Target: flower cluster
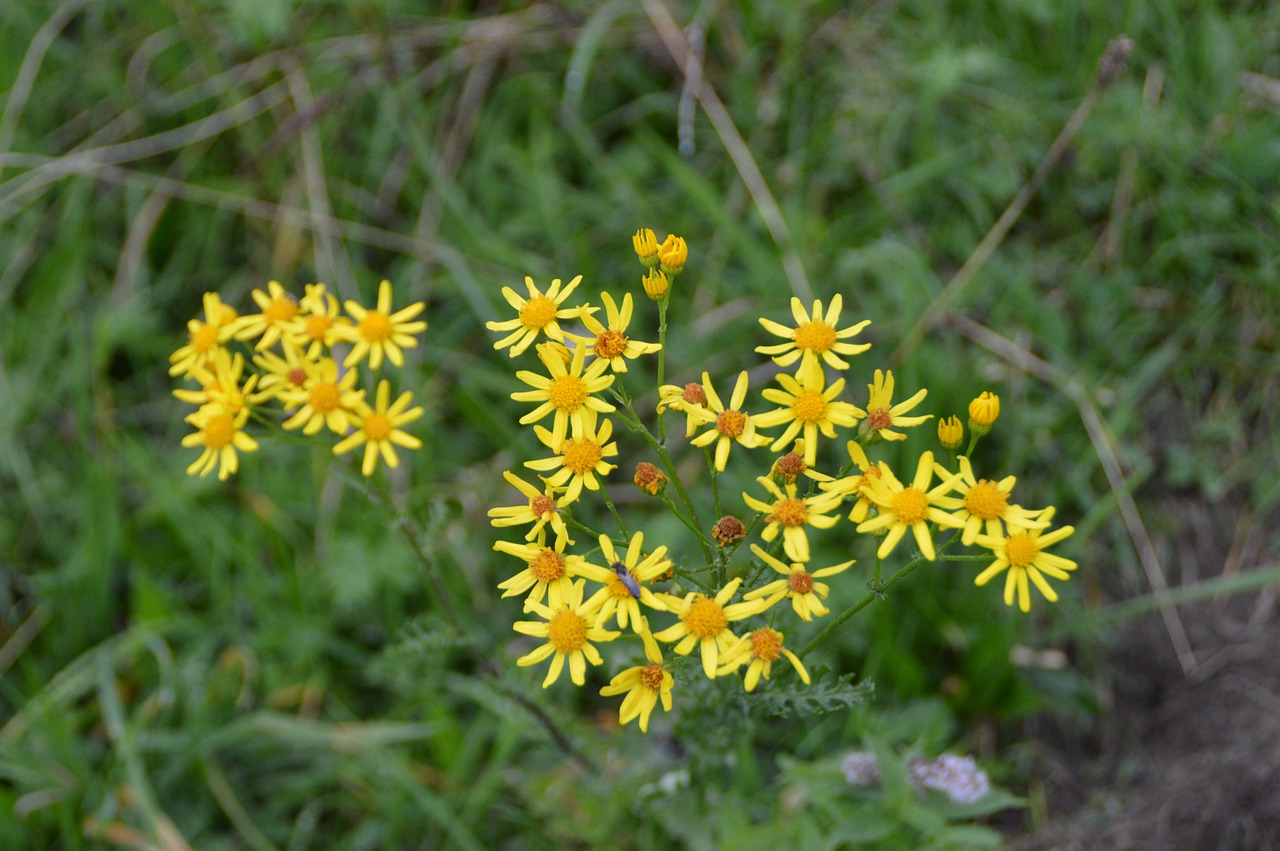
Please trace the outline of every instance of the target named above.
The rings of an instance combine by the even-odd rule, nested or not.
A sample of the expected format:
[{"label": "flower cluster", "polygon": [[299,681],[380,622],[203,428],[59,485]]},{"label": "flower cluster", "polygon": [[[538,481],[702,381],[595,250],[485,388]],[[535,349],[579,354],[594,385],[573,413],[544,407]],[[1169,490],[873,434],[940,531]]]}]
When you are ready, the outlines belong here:
[{"label": "flower cluster", "polygon": [[[508,470],[505,478],[522,494],[519,503],[490,510],[493,526],[525,528],[521,542],[500,540],[494,548],[522,560],[522,570],[499,585],[505,596],[524,595],[524,609],[541,619],[516,622],[515,631],[545,640],[517,660],[520,666],[552,660],[543,685],[557,681],[567,659],[572,682],[585,685],[587,667],[606,664],[599,647],[621,640],[636,641],[644,663],[622,669],[600,693],[623,696],[620,722],[638,719],[644,731],[658,702],[670,710],[674,682],[663,645],[680,657],[696,654],[706,678],[740,675],[748,693],[772,675],[772,663],[784,658],[806,684],[810,674],[777,625],[787,612],[773,608],[786,599],[801,627],[829,615],[827,578],[846,572],[855,561],[815,567],[813,539],[840,522],[847,508],[857,531],[879,538],[872,593],[881,593],[880,563],[909,538],[918,551],[911,564],[938,560],[954,542],[988,548],[997,559],[975,580],[981,585],[1007,568],[1006,601],[1029,609],[1029,582],[1054,601],[1046,576],[1061,579],[1076,565],[1044,551],[1073,532],[1070,526],[1048,532],[1054,509],[1029,510],[1012,503],[1013,477],[994,482],[976,477],[968,455],[955,457],[963,429],[953,417],[938,431],[952,463],[944,465],[928,450],[916,457],[912,475],[900,477],[885,461],[871,462],[866,449],[907,439],[904,432],[933,418],[916,411],[928,394],[923,388],[896,402],[894,374],[874,369],[864,398],[846,401],[846,371],[871,345],[856,339],[870,322],[842,323],[843,299],[838,293],[827,304],[791,299],[791,324],[761,317],[763,330],[782,340],[755,348],[777,367],[773,384],[759,393],[765,410],[750,407],[748,370],[722,380],[702,371],[699,381],[664,384],[666,317],[675,280],[689,261],[685,240],[642,229],[632,239],[637,256],[646,269],[640,288],[658,306],[658,343],[632,339],[633,295],[600,293],[601,306],[569,300],[582,281],[553,281],[544,290],[526,278],[527,296],[502,290],[517,317],[487,323],[504,336],[494,344],[515,357],[531,349],[538,367],[514,373],[526,387],[510,397],[533,407],[520,418],[546,450],[546,456],[523,462],[540,480],[534,484]],[[661,501],[694,536],[645,550],[643,531],[631,533],[606,489],[619,451],[616,435],[640,436],[651,455],[637,465],[632,480],[644,497]],[[682,414],[687,444],[705,453],[711,498],[692,499],[667,446],[666,412]],[[741,494],[744,520],[722,511],[719,477],[766,447],[774,454],[758,467],[757,488]],[[649,428],[624,384],[630,361],[657,354],[656,430]],[[974,442],[998,416],[999,398],[987,392],[970,409]],[[841,468],[820,469],[822,452],[842,437],[849,461]],[[612,535],[591,525],[603,518],[602,501],[618,531]],[[742,543],[750,541],[751,560],[737,557]],[[935,545],[938,530],[951,530],[951,539]],[[580,546],[570,531],[587,533]],[[713,505],[714,523],[702,516]]]},{"label": "flower cluster", "polygon": [[[974,804],[990,791],[989,778],[972,757],[944,754],[936,758],[913,757],[907,764],[907,779],[920,792],[935,791],[940,792],[953,802],[960,804]],[[878,785],[882,779],[876,755],[863,751],[854,751],[847,754],[842,762],[842,771],[850,785],[866,787]]]},{"label": "flower cluster", "polygon": [[[283,430],[299,430],[308,437],[327,430],[338,438],[332,450],[339,455],[364,445],[363,475],[372,476],[380,457],[390,468],[399,465],[396,447],[419,449],[422,441],[401,429],[422,416],[424,409],[412,406],[412,394],[406,391],[392,402],[390,381],[378,380],[372,405],[360,386],[362,362],[375,377],[386,360],[396,367],[403,365],[403,350],[417,345],[416,337],[428,324],[415,318],[426,308],[420,301],[393,312],[391,283],[382,281],[374,309],[349,299],[343,304],[322,284],[308,284],[300,300],[272,280],[266,290],[255,289],[251,294],[259,312],[241,315],[213,292],[203,295],[204,318],[188,322],[189,341],[171,356],[170,374],[195,383],[199,389],[177,389],[174,395],[198,408],[184,419],[197,430],[183,438],[183,446],[202,448],[202,453],[186,472],[203,477],[216,470],[223,481],[238,470],[239,453],[256,451],[260,444],[244,430],[251,415],[269,424],[277,422],[263,410],[272,402],[283,407],[278,421]],[[245,378],[246,352],[232,350],[237,343],[245,349],[257,371]]]}]

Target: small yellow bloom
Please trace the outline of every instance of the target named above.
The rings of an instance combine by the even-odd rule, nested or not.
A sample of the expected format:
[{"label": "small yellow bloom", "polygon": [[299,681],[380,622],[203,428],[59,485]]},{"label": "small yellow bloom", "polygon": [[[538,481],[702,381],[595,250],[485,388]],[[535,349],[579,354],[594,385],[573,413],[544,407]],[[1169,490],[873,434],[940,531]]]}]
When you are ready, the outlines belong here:
[{"label": "small yellow bloom", "polygon": [[529,593],[524,611],[529,611],[529,603],[541,603],[546,596],[552,609],[558,609],[564,605],[565,595],[572,583],[572,579],[582,575],[586,559],[579,555],[565,555],[564,549],[567,539],[559,538],[553,547],[545,544],[545,534],[540,532],[535,541],[519,544],[503,541],[494,542],[494,550],[515,556],[525,562],[525,568],[515,575],[500,583],[497,587],[504,590],[503,598]]},{"label": "small yellow bloom", "polygon": [[[967,546],[972,544],[984,525],[989,536],[999,535],[1001,521],[1023,528],[1044,528],[1049,522],[1040,518],[1041,510],[1032,511],[1008,502],[1017,478],[1010,476],[996,482],[983,479],[977,481],[968,457],[960,456],[958,461],[961,477],[955,481],[955,489],[961,497],[941,497],[936,501],[940,507],[954,511],[956,518],[965,523],[961,542]],[[953,475],[944,466],[934,463],[935,470],[941,478]]]},{"label": "small yellow bloom", "polygon": [[[1020,610],[1030,612],[1029,578],[1049,602],[1057,601],[1058,595],[1045,579],[1044,575],[1061,580],[1069,579],[1068,572],[1076,569],[1076,562],[1045,552],[1047,548],[1073,534],[1075,528],[1066,526],[1047,533],[1037,529],[1020,529],[1010,526],[1010,534],[980,535],[975,539],[978,545],[991,550],[997,558],[974,580],[976,585],[983,586],[1001,572],[1008,569],[1004,595],[1005,604],[1012,606],[1016,592]],[[1051,507],[1044,511],[1040,519],[1049,523],[1055,510]]]},{"label": "small yellow bloom", "polygon": [[648,269],[653,269],[659,262],[658,258],[659,248],[654,232],[647,228],[641,228],[633,236],[633,247],[641,263]]},{"label": "small yellow bloom", "polygon": [[638,718],[641,732],[647,733],[649,720],[653,710],[660,701],[664,710],[670,712],[673,704],[671,692],[674,684],[673,676],[665,669],[660,651],[655,643],[651,639],[644,641],[646,656],[651,664],[626,669],[614,677],[608,686],[601,689],[600,694],[607,697],[626,693],[619,710],[619,724],[625,725]]},{"label": "small yellow bloom", "polygon": [[827,514],[838,507],[841,500],[840,493],[823,493],[803,498],[797,497],[797,486],[793,483],[784,484],[785,492],[769,477],[758,477],[757,481],[775,498],[772,503],[759,500],[744,492],[743,497],[748,506],[758,512],[764,513],[764,520],[768,524],[760,536],[766,542],[774,541],[780,532],[783,536],[785,554],[795,562],[807,563],[810,559],[810,547],[805,529],[809,526],[824,529],[832,527],[839,519]]},{"label": "small yellow bloom", "polygon": [[794,377],[784,373],[776,376],[783,389],[770,388],[763,391],[762,397],[782,407],[755,417],[758,427],[765,428],[787,423],[786,428],[770,447],[774,452],[789,443],[799,434],[804,438],[804,462],[810,466],[815,464],[819,432],[830,439],[836,437],[836,427],[852,427],[863,413],[854,406],[837,398],[845,386],[843,377],[825,387],[825,374],[817,359],[805,359]]},{"label": "small yellow bloom", "polygon": [[670,233],[659,248],[658,253],[662,272],[669,276],[677,275],[683,269],[688,257],[688,250],[684,239]]},{"label": "small yellow bloom", "polygon": [[282,337],[286,344],[286,349],[297,348],[302,350],[306,359],[315,361],[336,344],[349,338],[351,329],[349,319],[340,316],[341,306],[337,297],[328,291],[323,283],[305,285],[305,294],[299,301],[300,311],[286,323],[286,330]]},{"label": "small yellow bloom", "polygon": [[525,466],[540,472],[555,470],[553,474],[544,478],[548,485],[556,487],[567,485],[566,495],[570,501],[576,500],[584,487],[589,490],[599,490],[600,486],[597,476],[605,476],[618,465],[608,463],[603,459],[618,455],[617,444],[609,442],[613,430],[609,420],[602,421],[596,430],[596,415],[592,411],[581,429],[575,427],[573,435],[558,442],[553,434],[540,426],[535,426],[535,432],[541,441],[558,454],[553,457],[525,462]]},{"label": "small yellow bloom", "polygon": [[544,295],[537,287],[531,277],[526,276],[525,283],[529,298],[522,297],[509,287],[502,287],[503,298],[518,312],[517,318],[511,320],[486,322],[486,328],[493,331],[511,331],[512,333],[496,342],[493,347],[498,350],[510,346],[509,356],[515,357],[523,353],[541,333],[551,340],[563,342],[564,334],[556,320],[560,319],[579,318],[598,309],[587,306],[563,308],[562,304],[583,279],[579,274],[561,291],[561,279],[554,279]]},{"label": "small yellow bloom", "polygon": [[850,521],[861,523],[867,516],[871,503],[866,493],[871,479],[880,477],[881,473],[879,466],[870,463],[862,446],[854,440],[849,440],[846,446],[852,465],[859,470],[859,474],[846,476],[829,482],[820,482],[821,489],[847,497],[852,496],[856,497],[856,502],[849,516]]},{"label": "small yellow bloom", "polygon": [[660,302],[668,295],[670,284],[668,277],[659,269],[654,269],[642,278],[642,287],[648,298],[655,302]]},{"label": "small yellow bloom", "polygon": [[236,311],[222,302],[218,292],[206,292],[203,297],[204,323],[194,318],[187,323],[189,336],[187,344],[181,347],[170,356],[171,365],[169,375],[189,375],[197,368],[204,365],[207,361],[235,331]]},{"label": "small yellow bloom", "polygon": [[304,361],[314,367],[318,362],[318,358],[305,358],[303,352],[293,346],[284,346],[283,357],[270,351],[259,352],[254,355],[253,363],[263,370],[255,395],[250,400],[257,404],[286,395],[297,396],[308,380],[308,372],[303,366]]},{"label": "small yellow bloom", "polygon": [[851,560],[809,573],[803,563],[793,563],[789,566],[768,553],[757,545],[752,544],[751,549],[761,560],[784,578],[751,591],[743,596],[747,600],[776,596],[790,598],[796,614],[805,621],[828,614],[829,610],[822,603],[830,593],[829,585],[814,580],[842,572],[856,562]]},{"label": "small yellow bloom", "polygon": [[985,391],[971,402],[969,406],[970,429],[979,436],[983,436],[988,433],[1000,414],[1000,397],[989,391]]},{"label": "small yellow bloom", "polygon": [[769,601],[759,600],[728,605],[742,581],[740,577],[732,580],[713,598],[701,593],[690,593],[682,600],[671,595],[664,595],[667,609],[677,614],[679,622],[653,636],[658,640],[670,643],[677,642],[675,652],[687,656],[696,646],[700,647],[704,673],[710,678],[716,677],[721,655],[735,645],[738,639],[729,628],[730,623],[761,613],[769,607]]},{"label": "small yellow bloom", "polygon": [[944,449],[953,450],[959,447],[963,440],[964,430],[959,417],[954,416],[938,420],[938,441]]},{"label": "small yellow bloom", "polygon": [[659,402],[656,409],[660,415],[669,407],[674,410],[684,411],[686,415],[686,438],[692,437],[699,425],[716,420],[716,415],[707,408],[708,398],[704,385],[695,382],[691,382],[682,386],[674,385],[662,385],[659,389]]},{"label": "small yellow bloom", "polygon": [[631,339],[626,334],[633,312],[632,294],[625,293],[620,311],[609,292],[600,295],[605,305],[608,322],[607,327],[591,315],[583,315],[582,322],[595,338],[570,335],[591,347],[591,352],[595,358],[607,362],[615,373],[627,372],[626,360],[659,351],[661,347],[658,343],[649,343]]},{"label": "small yellow bloom", "polygon": [[260,313],[244,315],[235,320],[233,335],[237,340],[246,340],[259,336],[255,348],[259,350],[269,348],[279,341],[299,309],[298,301],[278,281],[269,281],[267,292],[255,288],[251,293],[252,298],[260,309]]},{"label": "small yellow bloom", "polygon": [[542,687],[547,688],[559,678],[567,658],[569,662],[571,681],[580,686],[585,684],[586,662],[600,666],[603,661],[598,651],[590,642],[605,642],[614,640],[621,634],[597,627],[598,613],[582,603],[584,580],[579,580],[571,584],[565,594],[563,606],[548,607],[538,603],[529,604],[529,610],[543,617],[544,621],[518,621],[513,626],[514,630],[523,634],[546,639],[546,643],[517,660],[517,665],[522,667],[536,664],[552,656],[548,672]]},{"label": "small yellow bloom", "polygon": [[789,341],[781,344],[756,347],[755,352],[770,355],[778,366],[787,367],[803,356],[806,361],[820,359],[833,368],[842,370],[850,368],[848,363],[837,354],[855,355],[868,350],[871,344],[853,344],[840,341],[858,335],[871,321],[866,320],[842,330],[837,330],[843,297],[837,293],[832,299],[824,318],[821,299],[813,302],[812,315],[807,314],[798,298],[791,298],[791,307],[796,326],[792,328],[762,317],[758,321],[768,331]]},{"label": "small yellow bloom", "polygon": [[314,363],[303,360],[301,366],[307,377],[304,383],[295,389],[281,390],[277,395],[288,407],[299,409],[283,423],[286,429],[302,428],[305,435],[314,435],[326,426],[337,435],[345,435],[359,404],[363,401],[364,391],[352,389],[359,375],[353,370],[347,370],[340,378],[338,364],[329,357]]},{"label": "small yellow bloom", "polygon": [[869,478],[863,492],[879,509],[878,517],[860,523],[857,528],[859,533],[875,532],[881,529],[890,529],[878,549],[878,557],[882,559],[888,556],[907,531],[911,530],[922,554],[931,561],[936,559],[936,552],[928,526],[929,522],[950,528],[963,528],[964,522],[939,508],[938,500],[953,489],[959,478],[959,474],[946,478],[936,488],[928,489],[934,470],[932,452],[925,452],[920,456],[915,477],[910,486],[903,486],[884,462],[880,462],[881,475],[876,478]]},{"label": "small yellow bloom", "polygon": [[503,527],[532,523],[532,527],[526,535],[525,540],[534,540],[548,523],[556,534],[556,547],[562,549],[565,543],[575,543],[568,536],[567,526],[560,510],[575,501],[566,494],[556,495],[556,491],[564,489],[551,487],[543,481],[544,488],[540,490],[509,471],[504,471],[503,476],[507,482],[518,489],[528,500],[522,505],[493,508],[488,511],[492,526]]},{"label": "small yellow bloom", "polygon": [[174,396],[185,402],[199,406],[212,404],[220,406],[227,413],[235,415],[252,400],[258,398],[253,392],[259,376],[252,374],[242,387],[240,381],[244,364],[243,355],[237,353],[233,356],[226,348],[218,348],[210,356],[204,365],[193,368],[190,376],[201,383],[201,390],[173,390]]},{"label": "small yellow bloom", "polygon": [[733,672],[743,664],[750,661],[744,680],[744,687],[747,692],[753,692],[762,676],[767,681],[770,677],[772,663],[785,655],[806,685],[810,684],[810,677],[802,662],[795,654],[783,646],[784,634],[767,626],[741,637],[736,644],[726,652],[717,674],[724,675]]},{"label": "small yellow bloom", "polygon": [[868,385],[869,393],[869,402],[866,412],[858,411],[859,416],[866,417],[860,428],[860,434],[871,435],[880,440],[902,441],[906,439],[906,435],[899,432],[891,431],[892,427],[908,427],[917,425],[930,419],[933,415],[907,417],[902,415],[918,405],[928,393],[924,388],[908,399],[896,405],[892,404],[894,381],[892,372],[875,370],[873,383]]},{"label": "small yellow bloom", "polygon": [[345,309],[354,321],[352,325],[340,326],[341,335],[354,344],[343,365],[349,368],[359,363],[368,354],[370,367],[376,370],[380,368],[384,357],[397,367],[403,365],[403,349],[419,345],[414,336],[428,328],[425,321],[411,321],[426,309],[424,302],[416,302],[396,312],[392,312],[393,295],[391,281],[384,280],[380,283],[376,309],[369,310],[353,300],[345,301]]},{"label": "small yellow bloom", "polygon": [[571,361],[567,366],[559,354],[555,344],[538,346],[538,356],[550,375],[543,375],[527,370],[519,370],[515,377],[535,389],[510,394],[513,400],[541,402],[539,406],[518,421],[523,425],[535,423],[554,411],[552,435],[555,442],[547,444],[557,452],[571,425],[575,429],[581,429],[588,418],[594,418],[597,413],[613,412],[616,407],[592,395],[602,391],[614,383],[615,375],[602,375],[609,364],[608,360],[597,359],[584,370],[583,366],[586,347],[580,343],[576,348]]},{"label": "small yellow bloom", "polygon": [[334,454],[342,454],[360,445],[366,445],[362,466],[362,474],[367,477],[373,474],[379,455],[390,468],[398,467],[398,457],[394,446],[415,450],[421,448],[423,442],[399,428],[420,418],[424,412],[422,407],[407,408],[412,402],[412,393],[407,391],[401,394],[394,403],[390,403],[390,382],[382,379],[377,388],[375,405],[372,409],[362,397],[357,404],[357,410],[353,416],[354,433],[333,447]]},{"label": "small yellow bloom", "polygon": [[745,399],[748,387],[748,373],[743,371],[739,375],[728,408],[724,406],[711,385],[708,372],[702,373],[702,386],[707,398],[707,410],[714,415],[713,425],[704,432],[691,440],[692,445],[703,447],[715,442],[714,465],[717,472],[724,472],[731,446],[735,442],[747,448],[761,447],[769,442],[769,437],[757,434],[753,417],[740,410]]},{"label": "small yellow bloom", "polygon": [[250,412],[248,407],[242,407],[237,414],[227,413],[220,405],[207,405],[184,419],[196,427],[198,431],[183,438],[182,445],[186,447],[203,446],[203,451],[200,457],[187,468],[187,475],[206,476],[217,466],[219,480],[225,480],[238,470],[238,456],[236,451],[249,452],[258,450],[258,443],[242,431]]},{"label": "small yellow bloom", "polygon": [[673,565],[666,557],[667,546],[660,546],[642,559],[643,532],[635,532],[624,555],[619,555],[607,535],[599,535],[600,548],[609,568],[587,563],[580,568],[584,577],[604,585],[585,603],[588,608],[599,606],[599,625],[606,625],[616,614],[618,627],[625,629],[629,623],[636,634],[649,633],[647,621],[639,607],[640,602],[655,610],[665,611],[665,606],[648,587],[648,583],[666,575]]}]

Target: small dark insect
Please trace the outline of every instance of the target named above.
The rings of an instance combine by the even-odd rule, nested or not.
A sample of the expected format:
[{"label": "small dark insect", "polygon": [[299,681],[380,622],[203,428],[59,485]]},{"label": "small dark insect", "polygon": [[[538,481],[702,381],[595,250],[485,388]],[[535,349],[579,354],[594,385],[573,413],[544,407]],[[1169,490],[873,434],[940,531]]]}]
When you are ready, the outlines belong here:
[{"label": "small dark insect", "polygon": [[634,598],[639,598],[641,594],[641,590],[639,584],[623,562],[619,561],[612,562],[611,568],[620,581]]}]

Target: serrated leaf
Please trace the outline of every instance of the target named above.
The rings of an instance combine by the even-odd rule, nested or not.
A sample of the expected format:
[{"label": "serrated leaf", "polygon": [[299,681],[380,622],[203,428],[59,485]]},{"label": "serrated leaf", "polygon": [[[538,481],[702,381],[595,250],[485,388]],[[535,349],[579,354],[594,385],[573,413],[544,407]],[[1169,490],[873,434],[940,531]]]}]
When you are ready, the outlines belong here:
[{"label": "serrated leaf", "polygon": [[793,680],[783,687],[772,688],[755,696],[752,702],[753,709],[774,716],[807,716],[843,710],[863,703],[875,688],[870,681],[854,683],[855,674],[838,674],[826,673],[807,685],[797,680]]}]

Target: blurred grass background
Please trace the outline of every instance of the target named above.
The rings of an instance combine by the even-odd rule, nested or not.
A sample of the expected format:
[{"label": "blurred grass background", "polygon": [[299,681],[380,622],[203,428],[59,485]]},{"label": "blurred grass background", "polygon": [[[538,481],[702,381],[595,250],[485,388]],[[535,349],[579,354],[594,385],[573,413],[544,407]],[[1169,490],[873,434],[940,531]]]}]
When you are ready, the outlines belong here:
[{"label": "blurred grass background", "polygon": [[[1032,787],[1026,719],[1045,710],[1082,721],[1095,711],[1111,603],[1150,593],[1127,500],[1152,542],[1148,557],[1172,586],[1225,580],[1277,558],[1280,267],[1280,21],[1267,3],[831,2],[476,4],[301,0],[32,0],[0,7],[0,461],[0,844],[7,848],[276,848],[705,847],[792,835],[775,762],[830,757],[904,706],[926,719],[917,735],[979,753],[1012,789]],[[929,412],[955,414],[982,388],[1003,396],[1002,421],[977,455],[991,475],[1017,474],[1023,504],[1052,504],[1078,531],[1064,552],[1082,565],[1060,602],[1022,617],[959,568],[927,571],[847,627],[824,661],[875,682],[873,705],[789,725],[686,717],[679,724],[723,728],[733,773],[676,734],[642,741],[593,690],[541,689],[508,649],[519,606],[495,595],[513,562],[494,552],[484,510],[513,498],[500,473],[539,453],[507,394],[518,387],[483,323],[504,313],[499,287],[583,274],[585,294],[641,290],[628,236],[641,225],[687,237],[693,258],[673,297],[668,361],[676,379],[755,366],[759,316],[785,317],[791,292],[844,293],[846,317],[871,319],[872,350],[849,373],[854,402],[874,366],[893,366],[902,388],[930,387]],[[166,367],[206,289],[245,309],[251,287],[325,280],[343,296],[369,298],[385,276],[403,301],[425,299],[430,327],[399,383],[425,401],[424,449],[391,484],[392,515],[309,447],[265,446],[228,485],[182,475],[192,456]],[[1123,32],[1136,44],[1128,68],[1106,91],[1006,239],[913,350],[896,349],[1018,192],[1090,88],[1107,41]],[[697,105],[661,34],[669,11],[745,147]],[[1013,646],[1070,651],[1070,667],[1050,672],[1011,664]],[[536,715],[557,726],[595,770],[568,756]],[[836,559],[852,542],[845,526],[815,557]],[[748,150],[774,200],[752,192]],[[860,577],[832,595],[845,605],[863,591]]]}]

